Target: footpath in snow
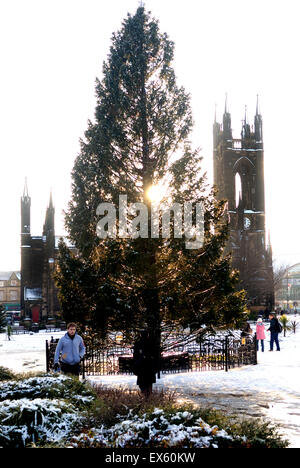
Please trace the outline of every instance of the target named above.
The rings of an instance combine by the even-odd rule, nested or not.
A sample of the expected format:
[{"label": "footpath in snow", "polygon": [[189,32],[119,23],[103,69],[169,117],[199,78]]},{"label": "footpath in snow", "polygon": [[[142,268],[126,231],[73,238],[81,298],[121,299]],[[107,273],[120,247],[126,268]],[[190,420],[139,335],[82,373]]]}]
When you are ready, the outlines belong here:
[{"label": "footpath in snow", "polygon": [[[168,389],[177,391],[180,400],[192,402],[214,407],[218,409],[227,409],[238,414],[254,417],[264,416],[282,425],[284,433],[294,447],[300,448],[300,393],[299,380],[300,358],[300,330],[295,335],[289,332],[287,337],[280,336],[281,352],[268,352],[269,347],[268,338],[265,342],[266,353],[258,352],[258,365],[232,369],[227,373],[223,371],[216,371],[162,375],[155,386],[158,389]],[[0,366],[4,366],[18,372],[37,371],[45,371],[46,364],[45,355],[45,340],[62,336],[65,332],[50,333],[42,332],[33,335],[14,335],[12,341],[7,341],[4,334],[0,335]],[[122,386],[136,388],[136,376],[105,376],[103,377],[89,377],[90,382],[111,386]]]}]

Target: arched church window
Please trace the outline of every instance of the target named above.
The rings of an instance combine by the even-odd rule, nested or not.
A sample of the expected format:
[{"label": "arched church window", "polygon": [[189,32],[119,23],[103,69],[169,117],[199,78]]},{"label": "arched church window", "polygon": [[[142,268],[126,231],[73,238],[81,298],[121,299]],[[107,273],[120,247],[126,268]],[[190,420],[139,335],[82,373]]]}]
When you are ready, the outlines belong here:
[{"label": "arched church window", "polygon": [[239,173],[236,173],[235,180],[235,197],[236,207],[238,207],[240,198],[242,198],[242,184],[241,177]]}]

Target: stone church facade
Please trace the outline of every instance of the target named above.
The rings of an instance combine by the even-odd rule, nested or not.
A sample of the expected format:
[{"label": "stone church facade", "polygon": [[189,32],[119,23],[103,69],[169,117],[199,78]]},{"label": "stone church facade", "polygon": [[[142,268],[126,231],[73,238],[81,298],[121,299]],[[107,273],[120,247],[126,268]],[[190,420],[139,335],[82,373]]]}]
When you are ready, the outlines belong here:
[{"label": "stone church facade", "polygon": [[213,128],[214,148],[213,160],[214,168],[214,183],[218,190],[218,199],[226,199],[228,203],[228,213],[230,221],[230,237],[226,251],[231,253],[233,267],[240,271],[240,288],[246,290],[250,309],[257,311],[271,310],[274,306],[274,291],[272,257],[271,239],[267,239],[265,221],[264,153],[262,122],[262,118],[257,105],[256,114],[254,118],[254,125],[250,126],[246,112],[242,127],[241,138],[237,139],[233,138],[231,124],[231,116],[228,111],[226,102],[222,125],[215,120]]},{"label": "stone church facade", "polygon": [[31,197],[29,196],[27,182],[25,185],[23,195],[21,198],[21,307],[22,315],[26,317],[31,317],[34,322],[57,316],[60,311],[60,307],[53,278],[53,274],[58,253],[58,242],[61,236],[55,236],[55,209],[53,204],[52,195],[50,195],[50,200],[46,212],[42,236],[32,236],[30,224],[31,216]]}]

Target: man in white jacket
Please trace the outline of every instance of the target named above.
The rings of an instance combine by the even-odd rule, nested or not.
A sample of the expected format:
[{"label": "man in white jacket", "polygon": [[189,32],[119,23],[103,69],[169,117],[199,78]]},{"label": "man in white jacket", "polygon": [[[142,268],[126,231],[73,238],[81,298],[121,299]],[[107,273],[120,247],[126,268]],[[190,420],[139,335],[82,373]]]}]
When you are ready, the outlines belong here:
[{"label": "man in white jacket", "polygon": [[83,357],[85,353],[85,347],[82,338],[78,335],[76,331],[77,327],[75,323],[69,323],[67,326],[67,332],[59,341],[57,345],[54,360],[54,370],[56,371],[60,367],[62,372],[66,374],[70,374],[74,375],[79,376],[80,366],[80,361]]}]

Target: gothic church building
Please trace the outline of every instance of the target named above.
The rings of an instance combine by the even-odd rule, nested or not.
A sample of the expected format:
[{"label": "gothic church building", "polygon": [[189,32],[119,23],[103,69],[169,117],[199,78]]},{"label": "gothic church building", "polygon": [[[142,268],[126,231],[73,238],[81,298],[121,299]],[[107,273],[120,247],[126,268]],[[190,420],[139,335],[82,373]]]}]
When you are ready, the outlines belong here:
[{"label": "gothic church building", "polygon": [[262,120],[257,104],[254,126],[250,127],[246,113],[242,128],[240,140],[233,138],[231,124],[231,116],[228,111],[226,102],[222,125],[215,120],[213,128],[213,145],[214,183],[218,190],[218,199],[227,199],[230,224],[230,237],[227,248],[227,252],[231,252],[233,265],[240,273],[240,288],[246,290],[248,298],[249,309],[259,312],[273,309],[274,303],[273,268],[272,263],[272,250],[269,238],[267,243],[265,220],[264,154]]},{"label": "gothic church building", "polygon": [[24,191],[21,200],[21,309],[23,316],[32,318],[35,323],[57,315],[60,311],[60,307],[57,296],[57,292],[53,278],[53,274],[58,252],[58,242],[61,236],[55,236],[55,211],[51,193],[49,204],[46,211],[45,219],[42,236],[32,236],[30,224],[31,218],[31,198],[28,193],[27,181],[25,184]]}]

